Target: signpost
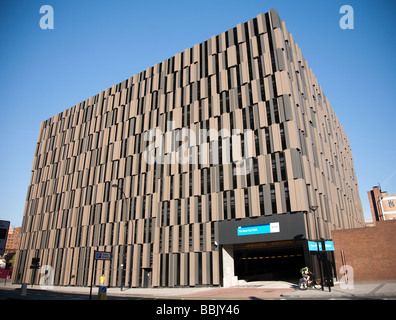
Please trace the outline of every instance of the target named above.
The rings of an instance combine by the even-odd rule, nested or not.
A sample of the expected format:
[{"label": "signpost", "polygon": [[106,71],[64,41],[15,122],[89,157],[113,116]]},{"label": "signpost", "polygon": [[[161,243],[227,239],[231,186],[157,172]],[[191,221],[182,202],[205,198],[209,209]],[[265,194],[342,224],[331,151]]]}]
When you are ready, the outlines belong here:
[{"label": "signpost", "polygon": [[112,253],[110,252],[102,252],[96,251],[95,254],[95,260],[111,260],[112,258]]},{"label": "signpost", "polygon": [[0,254],[1,256],[4,254],[5,250],[6,243],[9,229],[10,223],[10,221],[0,220]]},{"label": "signpost", "polygon": [[237,229],[237,235],[239,236],[250,235],[261,234],[276,233],[280,232],[280,229],[279,222],[275,222],[271,223],[258,225],[243,226],[239,226]]},{"label": "signpost", "polygon": [[[90,300],[92,300],[92,291],[94,280],[94,272],[96,268],[97,259],[98,260],[104,260],[104,261],[108,260],[112,260],[112,254],[111,252],[97,251],[95,249],[94,254],[94,259],[92,269],[91,281],[90,292]],[[106,299],[106,295],[107,289],[105,286],[100,286],[99,289],[99,293],[98,298],[103,297],[104,294],[104,299],[100,299],[100,300],[104,300]]]},{"label": "signpost", "polygon": [[32,258],[31,262],[30,269],[32,269],[32,275],[33,273],[31,287],[33,287],[35,281],[36,271],[36,270],[40,269],[40,258],[36,257],[34,258]]},{"label": "signpost", "polygon": [[[319,250],[320,251],[322,251],[322,246],[321,242],[318,243],[314,241],[308,241],[308,247],[309,251],[313,251],[317,252]],[[319,245],[319,249],[318,249],[318,245]]]},{"label": "signpost", "polygon": [[327,252],[334,251],[334,245],[333,241],[329,240],[316,242],[317,241],[309,241],[308,239],[308,249],[309,251],[318,252],[318,258],[321,259],[320,256],[322,256],[324,260],[324,265],[327,277],[327,281],[329,292],[331,291],[332,282],[331,275],[331,270],[329,270],[329,262],[327,256]]},{"label": "signpost", "polygon": [[325,246],[325,250],[328,251],[334,251],[334,245],[333,241],[324,241]]},{"label": "signpost", "polygon": [[98,292],[98,300],[106,300],[107,292],[107,288],[104,286],[100,286]]}]

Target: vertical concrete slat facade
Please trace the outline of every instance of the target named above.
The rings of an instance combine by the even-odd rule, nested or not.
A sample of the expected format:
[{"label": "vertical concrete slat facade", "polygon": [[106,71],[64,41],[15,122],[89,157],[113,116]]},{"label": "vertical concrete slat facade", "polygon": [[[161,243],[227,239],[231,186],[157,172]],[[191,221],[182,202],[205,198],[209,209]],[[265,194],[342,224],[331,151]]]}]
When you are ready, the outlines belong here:
[{"label": "vertical concrete slat facade", "polygon": [[[112,251],[113,261],[98,263],[93,283],[99,284],[99,276],[104,273],[110,286],[176,286],[221,285],[223,273],[229,272],[229,266],[223,266],[221,249],[216,243],[219,221],[241,219],[297,212],[309,212],[309,205],[319,205],[320,237],[329,238],[331,230],[364,226],[364,221],[349,141],[321,88],[295,42],[276,12],[272,10],[161,62],[45,121],[41,125],[32,167],[32,177],[27,194],[20,246],[16,259],[13,283],[32,282],[32,272],[29,268],[32,257],[39,257],[41,265],[50,265],[55,269],[55,285],[90,285],[94,250]],[[153,140],[148,141],[146,135],[154,128],[163,134],[155,142],[154,156],[164,155],[161,161],[148,162],[145,153]],[[246,154],[252,161],[252,171],[239,176],[237,160]],[[307,213],[306,229],[310,239],[315,239],[314,218]],[[214,130],[205,136],[201,130]],[[182,129],[189,129],[188,140]],[[244,139],[252,129],[251,139]],[[177,151],[183,146],[183,154]]]}]

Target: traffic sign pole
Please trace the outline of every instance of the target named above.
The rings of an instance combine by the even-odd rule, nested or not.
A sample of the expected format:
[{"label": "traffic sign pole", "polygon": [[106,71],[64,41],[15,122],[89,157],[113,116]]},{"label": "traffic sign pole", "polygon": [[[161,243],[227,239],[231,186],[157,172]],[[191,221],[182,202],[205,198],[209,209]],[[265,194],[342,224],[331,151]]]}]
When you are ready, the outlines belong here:
[{"label": "traffic sign pole", "polygon": [[94,272],[96,268],[97,264],[97,260],[112,260],[112,253],[110,252],[94,251],[94,252],[92,270],[91,280],[90,295],[90,300],[92,300],[92,292],[94,280]]},{"label": "traffic sign pole", "polygon": [[98,293],[98,300],[106,300],[107,294],[107,287],[103,286],[99,286]]},{"label": "traffic sign pole", "polygon": [[94,256],[92,268],[91,280],[90,295],[90,299],[88,300],[92,300],[92,291],[94,279],[94,270],[97,262],[96,258],[96,254],[97,252],[95,249],[94,254]]}]

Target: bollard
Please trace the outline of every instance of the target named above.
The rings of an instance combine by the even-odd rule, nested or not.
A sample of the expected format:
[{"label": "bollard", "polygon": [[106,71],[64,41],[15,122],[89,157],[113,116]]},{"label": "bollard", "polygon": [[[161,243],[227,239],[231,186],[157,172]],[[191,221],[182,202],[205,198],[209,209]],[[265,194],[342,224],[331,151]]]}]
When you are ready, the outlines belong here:
[{"label": "bollard", "polygon": [[27,283],[22,283],[20,294],[22,296],[26,296],[27,292]]},{"label": "bollard", "polygon": [[98,300],[106,300],[107,292],[107,287],[103,286],[99,286],[98,293]]}]

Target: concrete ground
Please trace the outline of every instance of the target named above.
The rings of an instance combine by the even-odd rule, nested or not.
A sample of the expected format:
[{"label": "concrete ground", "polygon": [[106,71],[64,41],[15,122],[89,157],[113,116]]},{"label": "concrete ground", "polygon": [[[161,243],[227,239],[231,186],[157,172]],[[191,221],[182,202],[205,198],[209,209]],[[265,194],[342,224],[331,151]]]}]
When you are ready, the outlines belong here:
[{"label": "concrete ground", "polygon": [[[355,282],[353,286],[345,287],[340,284],[336,284],[331,289],[331,293],[326,286],[324,290],[310,289],[303,291],[299,290],[296,284],[282,281],[267,281],[247,282],[230,288],[214,287],[161,288],[122,288],[107,288],[107,296],[116,296],[146,299],[162,299],[205,300],[214,299],[218,300],[225,299],[237,300],[244,299],[248,300],[271,299],[396,299],[396,280],[390,280],[388,281],[365,281]],[[90,294],[90,287],[64,287],[56,286],[51,290],[35,285],[33,288],[28,284],[28,290],[46,290],[56,292],[82,294]],[[0,286],[5,289],[20,289],[21,285],[6,283],[4,287],[2,282]],[[92,293],[93,299],[97,299],[98,288],[94,287]]]},{"label": "concrete ground", "polygon": [[305,299],[389,299],[396,300],[396,279],[391,280],[363,281],[358,281],[347,285],[339,283],[329,289],[325,286],[323,291],[320,289],[310,289],[303,291],[298,289],[290,292],[284,292],[281,296],[285,298]]}]

